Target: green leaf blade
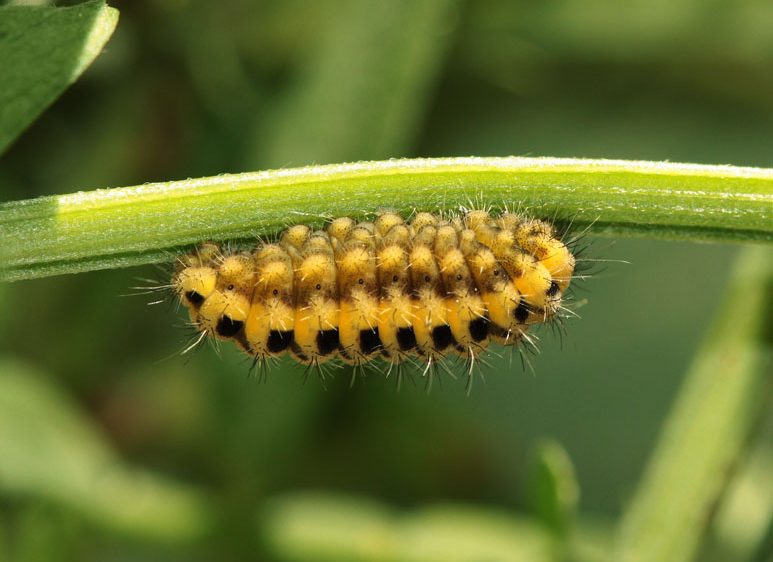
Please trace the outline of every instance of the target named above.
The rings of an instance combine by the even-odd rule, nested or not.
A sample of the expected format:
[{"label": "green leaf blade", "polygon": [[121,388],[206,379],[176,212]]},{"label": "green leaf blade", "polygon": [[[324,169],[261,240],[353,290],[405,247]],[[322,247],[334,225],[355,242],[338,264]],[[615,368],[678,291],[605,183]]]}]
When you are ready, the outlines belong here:
[{"label": "green leaf blade", "polygon": [[24,129],[30,125],[94,60],[112,34],[118,19],[118,11],[109,7],[102,1],[92,1],[68,8],[17,6],[0,7],[0,103],[0,152],[4,151]]},{"label": "green leaf blade", "polygon": [[568,453],[557,441],[545,440],[538,444],[533,454],[529,490],[532,508],[537,519],[558,538],[566,541],[571,534],[576,523],[580,492],[573,465]]}]

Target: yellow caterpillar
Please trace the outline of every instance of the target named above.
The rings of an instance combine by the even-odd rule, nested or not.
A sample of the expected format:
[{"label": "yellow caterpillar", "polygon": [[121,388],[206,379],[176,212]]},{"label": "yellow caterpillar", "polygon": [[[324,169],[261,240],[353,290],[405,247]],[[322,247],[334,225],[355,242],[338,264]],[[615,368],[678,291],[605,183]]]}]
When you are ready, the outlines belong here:
[{"label": "yellow caterpillar", "polygon": [[356,222],[348,217],[332,220],[324,231],[314,231],[302,224],[287,229],[274,244],[265,244],[250,252],[224,252],[218,245],[206,244],[180,259],[171,284],[188,311],[193,325],[206,336],[234,340],[242,349],[259,361],[289,353],[299,361],[314,366],[334,358],[358,365],[380,357],[393,365],[414,357],[428,365],[452,353],[472,358],[491,341],[513,346],[524,338],[531,325],[547,322],[558,313],[575,269],[575,257],[549,223],[506,212],[496,216],[478,209],[452,218],[417,212],[409,222],[394,212],[382,212],[371,222]]}]

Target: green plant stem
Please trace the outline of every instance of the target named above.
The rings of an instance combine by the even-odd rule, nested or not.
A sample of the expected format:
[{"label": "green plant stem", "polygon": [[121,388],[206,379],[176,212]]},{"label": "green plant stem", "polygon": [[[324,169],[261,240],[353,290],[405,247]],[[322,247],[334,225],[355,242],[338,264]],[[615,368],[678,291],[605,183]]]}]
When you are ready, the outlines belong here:
[{"label": "green plant stem", "polygon": [[46,197],[0,204],[0,280],[15,280],[170,260],[171,251],[205,240],[249,239],[272,234],[291,223],[302,222],[321,224],[326,217],[346,215],[361,216],[386,206],[406,213],[415,210],[444,211],[463,205],[506,205],[513,209],[527,209],[536,216],[571,220],[576,228],[587,228],[596,235],[639,236],[694,240],[769,241],[773,239],[773,170],[763,169],[642,162],[513,157],[507,158],[455,158],[400,160],[321,166],[219,176]]},{"label": "green plant stem", "polygon": [[773,253],[768,247],[747,248],[741,258],[720,312],[696,357],[642,481],[621,523],[617,554],[611,559],[624,562],[652,561],[667,562],[686,562],[693,559],[712,513],[742,452],[749,433],[771,396],[770,359],[770,322],[773,303],[770,290],[773,282]]}]

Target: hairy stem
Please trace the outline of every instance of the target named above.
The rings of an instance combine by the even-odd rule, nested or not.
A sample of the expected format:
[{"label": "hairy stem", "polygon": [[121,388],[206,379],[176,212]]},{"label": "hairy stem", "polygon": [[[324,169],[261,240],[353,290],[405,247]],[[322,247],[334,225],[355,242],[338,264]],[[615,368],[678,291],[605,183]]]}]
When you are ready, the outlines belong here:
[{"label": "hairy stem", "polygon": [[291,222],[321,223],[327,217],[346,215],[361,216],[385,207],[407,212],[415,210],[448,211],[460,206],[505,205],[513,209],[526,209],[535,216],[567,220],[597,235],[638,236],[705,241],[773,241],[773,170],[764,169],[624,161],[510,157],[506,158],[454,158],[399,160],[321,166],[219,176],[91,191],[0,204],[0,280],[14,280],[165,261],[172,251],[206,240],[243,240],[273,234]]}]

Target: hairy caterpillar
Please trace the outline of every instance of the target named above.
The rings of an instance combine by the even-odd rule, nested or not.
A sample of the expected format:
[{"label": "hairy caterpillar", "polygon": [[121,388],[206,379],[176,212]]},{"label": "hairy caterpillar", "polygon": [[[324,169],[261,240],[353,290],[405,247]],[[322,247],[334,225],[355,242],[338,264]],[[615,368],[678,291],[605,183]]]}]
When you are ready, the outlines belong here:
[{"label": "hairy caterpillar", "polygon": [[357,222],[347,217],[331,220],[325,230],[315,231],[302,224],[286,229],[275,243],[262,244],[250,252],[227,252],[211,242],[180,258],[171,285],[188,310],[191,321],[202,337],[232,340],[259,362],[288,353],[302,363],[317,366],[333,358],[358,366],[380,357],[392,366],[411,359],[425,364],[427,368],[452,353],[472,360],[492,341],[508,347],[529,340],[529,327],[551,321],[563,310],[562,300],[574,274],[576,258],[549,223],[506,211],[497,217],[482,209],[450,217],[419,212],[408,221],[394,212],[380,212],[372,222]]}]

